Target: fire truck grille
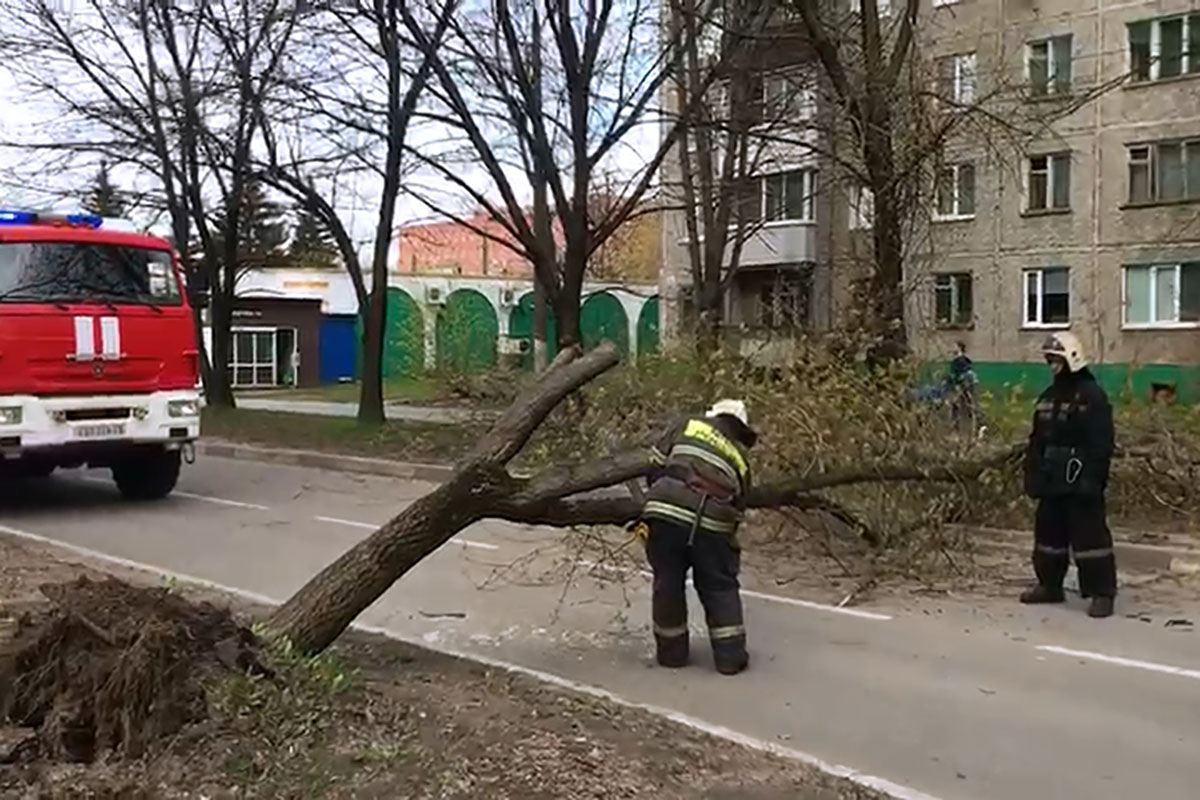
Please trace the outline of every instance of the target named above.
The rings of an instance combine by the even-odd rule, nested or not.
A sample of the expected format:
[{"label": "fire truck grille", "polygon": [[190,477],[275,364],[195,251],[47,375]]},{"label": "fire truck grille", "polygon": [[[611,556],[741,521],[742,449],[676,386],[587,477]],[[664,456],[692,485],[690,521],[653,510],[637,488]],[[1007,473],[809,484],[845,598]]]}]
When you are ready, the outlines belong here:
[{"label": "fire truck grille", "polygon": [[82,421],[126,419],[130,417],[131,409],[127,407],[101,408],[67,410],[64,417],[68,421]]}]

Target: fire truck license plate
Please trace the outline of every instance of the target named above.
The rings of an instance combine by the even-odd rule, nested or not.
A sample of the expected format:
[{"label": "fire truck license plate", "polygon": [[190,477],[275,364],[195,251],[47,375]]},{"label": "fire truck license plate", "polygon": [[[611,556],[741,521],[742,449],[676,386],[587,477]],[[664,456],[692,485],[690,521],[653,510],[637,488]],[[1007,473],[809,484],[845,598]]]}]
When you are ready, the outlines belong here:
[{"label": "fire truck license plate", "polygon": [[121,424],[99,424],[81,426],[74,428],[74,436],[77,438],[104,438],[118,436],[123,436],[125,433],[125,425]]}]

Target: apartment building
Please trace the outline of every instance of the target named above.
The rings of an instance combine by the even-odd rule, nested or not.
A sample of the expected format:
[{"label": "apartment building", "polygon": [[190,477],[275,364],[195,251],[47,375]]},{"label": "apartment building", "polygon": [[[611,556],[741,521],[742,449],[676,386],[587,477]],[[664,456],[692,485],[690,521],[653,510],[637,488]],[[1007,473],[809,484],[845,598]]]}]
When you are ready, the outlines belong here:
[{"label": "apartment building", "polygon": [[[965,341],[986,385],[1039,384],[1046,378],[1037,348],[1049,330],[1071,328],[1094,353],[1095,370],[1111,391],[1127,390],[1142,398],[1159,389],[1193,401],[1200,396],[1200,5],[1191,0],[1121,3],[1099,0],[934,0],[921,10],[922,55],[932,61],[939,91],[967,103],[1001,80],[1020,86],[1028,109],[1046,108],[1046,128],[1019,152],[964,138],[947,142],[933,188],[927,233],[906,266],[911,286],[907,325],[915,350],[933,359],[949,353],[957,341]],[[781,228],[806,227],[808,248],[795,254],[808,264],[806,325],[816,329],[843,319],[850,301],[849,285],[869,251],[870,200],[822,179],[828,166],[812,163],[813,203],[800,205],[804,218]],[[753,290],[730,297],[731,322],[777,328],[778,290]],[[681,294],[679,240],[664,235],[664,307]],[[763,203],[779,194],[764,181]],[[776,260],[789,272],[794,255]],[[668,310],[663,327],[673,329]],[[759,316],[738,315],[746,307]],[[788,284],[764,279],[772,287]]]}]

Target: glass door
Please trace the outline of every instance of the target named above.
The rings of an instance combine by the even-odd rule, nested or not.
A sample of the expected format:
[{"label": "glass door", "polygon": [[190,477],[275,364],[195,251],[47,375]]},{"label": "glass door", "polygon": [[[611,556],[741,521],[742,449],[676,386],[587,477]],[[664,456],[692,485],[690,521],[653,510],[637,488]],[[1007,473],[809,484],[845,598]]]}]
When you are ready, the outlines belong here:
[{"label": "glass door", "polygon": [[232,378],[234,387],[271,387],[277,385],[276,341],[277,335],[276,329],[236,329],[232,332],[233,340]]}]

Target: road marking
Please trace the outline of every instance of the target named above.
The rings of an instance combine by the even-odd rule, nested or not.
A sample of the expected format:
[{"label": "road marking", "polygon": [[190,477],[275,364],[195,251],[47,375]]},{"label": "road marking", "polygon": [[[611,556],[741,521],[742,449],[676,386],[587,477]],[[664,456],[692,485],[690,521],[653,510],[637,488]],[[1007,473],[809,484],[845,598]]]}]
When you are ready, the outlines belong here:
[{"label": "road marking", "polygon": [[[686,727],[759,751],[804,764],[836,777],[844,778],[858,785],[873,789],[898,800],[940,800],[934,796],[880,777],[866,774],[847,766],[831,763],[804,751],[779,745],[684,713],[675,709],[629,699],[601,687],[576,681],[566,677],[517,664],[427,642],[381,627],[355,623],[350,626],[357,630],[521,675],[570,691],[595,697],[621,706],[654,714]],[[49,545],[90,558],[204,588],[229,594],[259,604],[279,606],[283,601],[254,592],[112,555],[0,524],[0,533]]]},{"label": "road marking", "polygon": [[[187,492],[175,489],[171,494],[186,498],[225,506],[262,511],[271,510],[268,506]],[[110,480],[103,478],[88,476],[84,476],[80,479],[86,482],[112,485]]]},{"label": "road marking", "polygon": [[[858,609],[835,606],[789,597],[770,594],[752,590],[742,589],[740,595],[770,602],[806,608],[860,618],[881,621],[890,621],[894,618],[890,615]],[[590,568],[598,568],[604,570],[628,573],[635,573],[647,578],[652,578],[653,574],[649,571],[600,563],[589,560],[580,560],[578,564]],[[689,579],[686,585],[694,586],[693,580]]]},{"label": "road marking", "polygon": [[1193,679],[1200,680],[1200,670],[1190,669],[1152,662],[1143,661],[1093,652],[1076,650],[1050,645],[1036,646],[1036,650],[1054,653],[1061,655],[1088,659],[1126,667],[1135,668]]},{"label": "road marking", "polygon": [[[322,516],[315,516],[314,519],[318,521],[350,527],[366,530],[376,530],[381,526],[374,524],[366,523],[338,518]],[[464,539],[457,537],[448,540],[452,543],[458,544],[467,547],[471,547],[488,550],[500,550],[499,546],[493,544]]]}]

